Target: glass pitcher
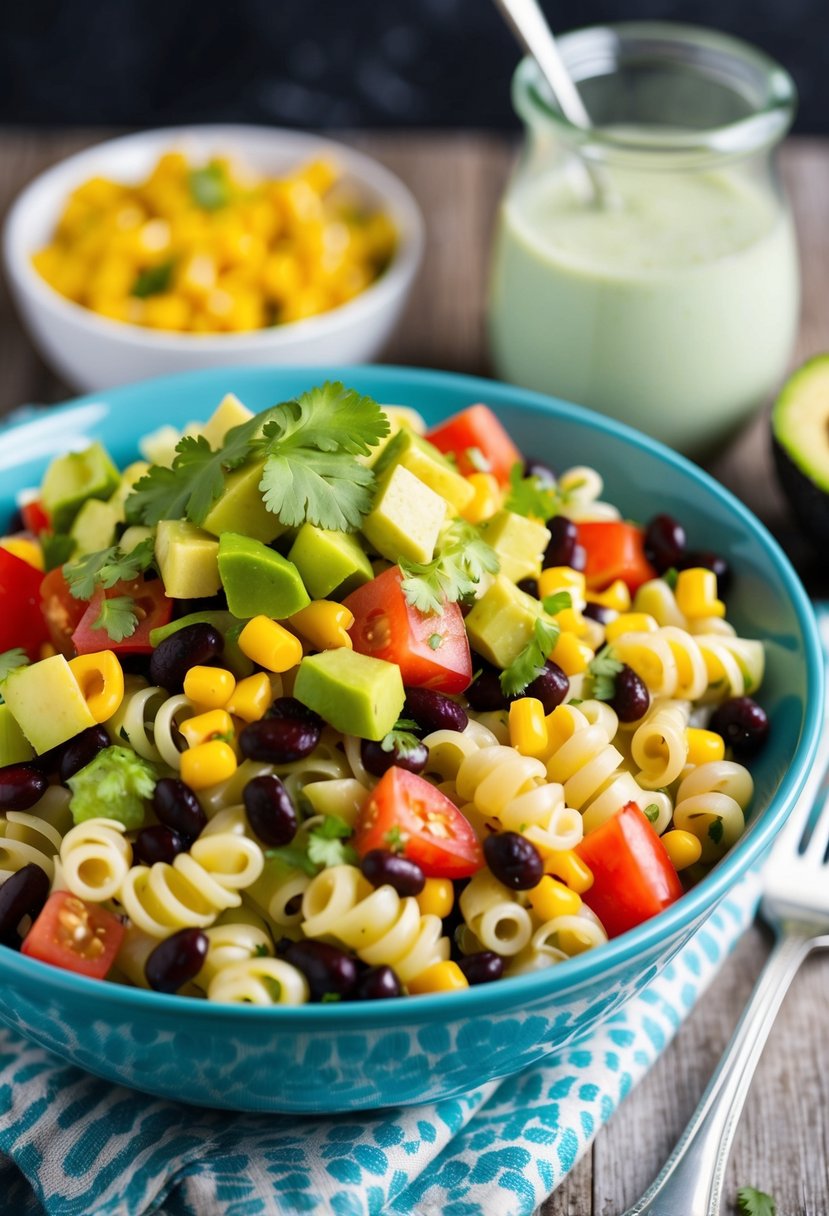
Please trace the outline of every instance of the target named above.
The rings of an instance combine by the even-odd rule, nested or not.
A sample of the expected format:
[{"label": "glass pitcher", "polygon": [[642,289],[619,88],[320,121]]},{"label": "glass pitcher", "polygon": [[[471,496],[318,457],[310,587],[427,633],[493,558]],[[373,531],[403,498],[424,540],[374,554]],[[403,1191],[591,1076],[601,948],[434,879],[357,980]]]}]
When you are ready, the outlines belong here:
[{"label": "glass pitcher", "polygon": [[596,126],[588,132],[572,127],[555,107],[532,60],[523,60],[514,75],[513,104],[526,125],[526,145],[501,206],[493,256],[488,317],[492,354],[498,374],[504,379],[585,405],[631,424],[692,455],[714,448],[767,397],[784,373],[796,333],[799,307],[799,279],[793,227],[773,154],[790,125],[795,107],[795,88],[788,74],[765,55],[732,37],[691,27],[652,22],[588,28],[561,37],[562,52]]}]

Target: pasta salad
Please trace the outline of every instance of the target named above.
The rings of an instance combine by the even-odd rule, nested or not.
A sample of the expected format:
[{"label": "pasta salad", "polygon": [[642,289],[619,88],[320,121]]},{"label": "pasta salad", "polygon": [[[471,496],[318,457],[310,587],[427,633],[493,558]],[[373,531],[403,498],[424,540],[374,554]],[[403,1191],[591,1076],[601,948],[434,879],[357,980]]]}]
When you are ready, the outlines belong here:
[{"label": "pasta salad", "polygon": [[730,572],[719,555],[690,549],[682,524],[665,514],[635,524],[602,498],[602,476],[589,466],[556,471],[524,457],[489,407],[477,403],[429,430],[414,409],[379,404],[339,383],[327,383],[256,415],[230,394],[205,423],[146,436],[141,459],[121,471],[97,442],[52,460],[39,489],[25,497],[0,546],[0,941],[42,962],[93,977],[212,1001],[292,1005],[452,991],[560,964],[638,925],[679,899],[740,837],[754,788],[746,761],[763,745],[770,724],[753,696],[763,680],[764,648],[729,625],[722,597]]}]

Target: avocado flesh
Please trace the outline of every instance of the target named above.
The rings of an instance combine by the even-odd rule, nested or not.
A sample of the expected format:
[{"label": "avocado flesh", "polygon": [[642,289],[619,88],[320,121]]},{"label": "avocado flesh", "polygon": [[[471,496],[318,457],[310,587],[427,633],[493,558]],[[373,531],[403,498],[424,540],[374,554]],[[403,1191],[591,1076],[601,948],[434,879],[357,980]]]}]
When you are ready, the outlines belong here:
[{"label": "avocado flesh", "polygon": [[70,452],[53,460],[47,469],[41,487],[41,499],[56,532],[63,532],[68,530],[85,501],[91,498],[104,500],[110,498],[120,484],[121,475],[101,443],[95,443],[80,452]]},{"label": "avocado flesh", "polygon": [[302,658],[296,678],[293,694],[299,701],[317,713],[337,730],[378,742],[392,730],[403,708],[405,693],[399,668],[394,664],[341,647]]},{"label": "avocado flesh", "polygon": [[786,382],[773,408],[771,420],[773,454],[779,480],[794,513],[803,530],[818,544],[829,544],[829,355],[821,355],[809,361]]},{"label": "avocado flesh", "polygon": [[220,537],[218,551],[218,566],[229,609],[234,616],[243,619],[261,615],[280,620],[285,619],[309,604],[310,599],[297,568],[293,563],[261,542],[236,533],[226,532]]}]

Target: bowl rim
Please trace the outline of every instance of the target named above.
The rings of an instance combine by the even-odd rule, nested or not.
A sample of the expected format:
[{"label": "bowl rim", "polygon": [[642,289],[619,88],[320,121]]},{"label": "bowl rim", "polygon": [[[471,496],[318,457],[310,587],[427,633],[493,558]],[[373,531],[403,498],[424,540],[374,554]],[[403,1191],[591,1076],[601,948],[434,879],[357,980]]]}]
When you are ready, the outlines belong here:
[{"label": "bowl rim", "polygon": [[[413,1022],[454,1020],[516,1008],[568,991],[659,946],[659,942],[708,916],[740,877],[758,862],[787,817],[806,782],[822,731],[822,714],[815,710],[823,704],[825,662],[813,607],[786,554],[758,518],[727,489],[691,461],[626,424],[544,394],[476,376],[414,367],[377,364],[320,368],[312,365],[229,366],[154,378],[118,387],[106,393],[87,393],[48,409],[62,413],[149,391],[167,396],[183,383],[197,388],[229,375],[265,380],[289,377],[362,377],[364,392],[375,379],[395,387],[460,390],[476,400],[560,418],[603,432],[659,459],[702,486],[756,538],[773,565],[792,604],[803,638],[807,686],[806,713],[791,760],[762,816],[698,885],[656,916],[608,943],[570,959],[564,968],[556,966],[458,992],[421,995],[413,1000],[272,1006],[236,1005],[166,994],[95,980],[51,967],[49,983],[69,995],[104,998],[123,1008],[130,1006],[135,1014],[161,1013],[212,1019],[271,1018],[283,1029],[394,1026]],[[0,975],[17,975],[29,981],[43,979],[43,964],[13,951],[0,951]],[[0,426],[0,436],[8,442],[16,430],[26,430],[25,421]]]},{"label": "bowl rim", "polygon": [[[229,357],[263,349],[276,350],[290,347],[295,340],[322,339],[362,322],[372,313],[383,310],[401,292],[405,292],[419,270],[425,247],[425,221],[413,194],[398,176],[372,157],[344,143],[312,132],[251,124],[207,123],[154,128],[106,139],[90,145],[45,168],[19,191],[8,212],[2,228],[2,258],[10,284],[34,305],[62,322],[84,328],[90,336],[149,351],[161,348],[166,352],[207,353],[227,351]],[[165,146],[189,139],[216,140],[237,146],[241,160],[252,142],[273,142],[295,147],[297,155],[331,152],[362,185],[376,191],[396,222],[400,242],[384,272],[355,297],[321,314],[280,325],[239,333],[184,333],[154,329],[105,317],[63,296],[44,279],[31,264],[32,243],[25,240],[28,205],[34,194],[60,188],[65,199],[73,184],[63,184],[64,176],[83,180],[84,167],[108,151],[146,145],[159,154]]]}]

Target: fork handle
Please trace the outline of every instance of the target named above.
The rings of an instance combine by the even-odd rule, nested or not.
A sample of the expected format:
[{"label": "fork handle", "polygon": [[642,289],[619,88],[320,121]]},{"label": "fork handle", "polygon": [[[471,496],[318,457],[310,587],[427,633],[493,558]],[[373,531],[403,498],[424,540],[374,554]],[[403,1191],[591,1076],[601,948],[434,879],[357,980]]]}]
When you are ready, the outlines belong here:
[{"label": "fork handle", "polygon": [[800,965],[816,944],[816,930],[812,927],[787,926],[778,938],[731,1038],[688,1125],[660,1173],[645,1194],[623,1216],[718,1216],[723,1178],[734,1133],[757,1064],[779,1008]]}]

